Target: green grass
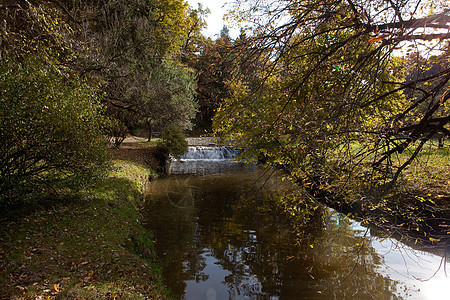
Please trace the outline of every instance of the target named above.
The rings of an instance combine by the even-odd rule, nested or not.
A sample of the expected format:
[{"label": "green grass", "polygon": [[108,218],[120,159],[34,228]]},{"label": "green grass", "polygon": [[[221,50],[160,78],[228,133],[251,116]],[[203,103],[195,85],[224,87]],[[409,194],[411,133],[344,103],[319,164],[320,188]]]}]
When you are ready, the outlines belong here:
[{"label": "green grass", "polygon": [[141,216],[138,209],[144,187],[150,173],[149,169],[135,163],[120,161],[114,161],[115,167],[108,178],[97,184],[94,190],[73,192],[64,196],[60,203],[49,209],[42,210],[23,216],[2,220],[0,230],[0,291],[9,299],[79,299],[90,299],[109,298],[134,299],[165,298],[166,291],[162,283],[155,253],[153,248],[152,235],[140,223]]},{"label": "green grass", "polygon": [[[443,194],[450,198],[450,151],[448,148],[440,149],[434,147],[430,148],[425,147],[423,151],[418,156],[403,172],[400,178],[399,183],[411,190],[420,191],[430,197],[436,198],[443,197]],[[399,157],[399,161],[407,161],[406,153]]]},{"label": "green grass", "polygon": [[[439,149],[437,141],[432,140],[427,142],[412,162],[402,172],[397,183],[408,189],[423,190],[428,190],[435,196],[445,193],[450,193],[448,188],[450,185],[450,148],[447,140],[445,148]],[[393,167],[392,171],[394,172],[410,158],[416,149],[418,145],[413,145],[400,154],[393,154],[391,158]],[[370,164],[374,162],[374,155],[369,155],[361,161],[361,166],[366,169],[370,168]],[[363,148],[357,144],[350,145],[352,153],[356,153]],[[380,173],[380,179],[385,177]]]},{"label": "green grass", "polygon": [[[450,225],[448,217],[450,210],[450,151],[448,141],[443,149],[438,149],[437,142],[429,141],[424,146],[415,159],[402,171],[394,185],[391,179],[397,168],[407,162],[418,146],[414,145],[400,154],[392,155],[392,173],[388,173],[385,169],[374,170],[370,167],[374,160],[374,156],[365,157],[357,168],[347,169],[337,175],[329,186],[325,186],[335,197],[330,199],[327,204],[342,210],[366,224],[369,224],[389,236],[394,234],[403,241],[414,247],[422,247],[436,251],[443,251],[447,245],[450,232],[448,229]],[[352,145],[352,151],[360,150],[361,145]],[[336,163],[340,162],[336,159]]]}]

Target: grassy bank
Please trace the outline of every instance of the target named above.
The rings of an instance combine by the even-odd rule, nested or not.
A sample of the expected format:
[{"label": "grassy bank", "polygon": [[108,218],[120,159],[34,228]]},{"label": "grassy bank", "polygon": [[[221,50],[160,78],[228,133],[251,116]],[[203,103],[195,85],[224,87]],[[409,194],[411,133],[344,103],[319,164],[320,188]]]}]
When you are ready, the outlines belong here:
[{"label": "grassy bank", "polygon": [[113,299],[118,297],[122,299],[150,299],[164,298],[166,292],[163,286],[156,261],[151,234],[141,225],[139,209],[144,183],[148,180],[151,170],[148,163],[132,155],[126,150],[112,152],[116,157],[113,170],[106,179],[96,185],[93,189],[62,194],[52,206],[32,212],[2,219],[0,230],[0,299]]},{"label": "grassy bank", "polygon": [[[425,148],[404,172],[400,178],[400,184],[408,188],[409,190],[427,197],[429,199],[450,198],[450,148],[437,149],[436,146]],[[405,155],[400,158],[404,161],[406,160]]]},{"label": "grassy bank", "polygon": [[[400,238],[406,243],[422,249],[432,249],[435,253],[444,254],[450,240],[450,157],[449,148],[438,149],[436,145],[430,143],[402,173],[395,185],[390,185],[388,181],[384,181],[382,172],[378,182],[355,181],[355,189],[348,189],[346,194],[337,203],[333,197],[329,197],[325,203],[346,213],[351,213],[352,217],[357,218],[365,224],[370,225],[384,233],[385,235]],[[399,165],[406,161],[411,153],[405,152],[395,158],[394,162]],[[333,186],[337,191],[344,183],[337,181]],[[352,174],[356,179],[365,178],[360,174]]]}]

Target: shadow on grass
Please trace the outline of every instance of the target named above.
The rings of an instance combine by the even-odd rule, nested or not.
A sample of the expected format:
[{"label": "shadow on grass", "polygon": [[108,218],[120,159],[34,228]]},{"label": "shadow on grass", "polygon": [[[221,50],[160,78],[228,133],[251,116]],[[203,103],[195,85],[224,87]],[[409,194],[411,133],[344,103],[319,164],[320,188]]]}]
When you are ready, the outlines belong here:
[{"label": "shadow on grass", "polygon": [[123,143],[119,149],[115,148],[110,148],[109,150],[113,157],[118,160],[122,160],[130,162],[139,164],[143,166],[149,167],[158,172],[161,171],[165,163],[165,159],[164,155],[158,147],[154,143],[142,142],[134,142],[132,143]]},{"label": "shadow on grass", "polygon": [[[136,181],[125,177],[110,177],[96,183],[95,188],[87,190],[64,190],[56,196],[48,198],[46,202],[20,208],[16,207],[14,211],[0,221],[0,289],[7,299],[36,299],[40,297],[47,299],[93,299],[106,298],[137,299],[162,297],[166,293],[161,282],[152,241],[152,235],[140,223],[140,214],[137,208],[141,198],[141,191]],[[142,172],[138,178],[146,175],[142,169],[135,172]]]}]

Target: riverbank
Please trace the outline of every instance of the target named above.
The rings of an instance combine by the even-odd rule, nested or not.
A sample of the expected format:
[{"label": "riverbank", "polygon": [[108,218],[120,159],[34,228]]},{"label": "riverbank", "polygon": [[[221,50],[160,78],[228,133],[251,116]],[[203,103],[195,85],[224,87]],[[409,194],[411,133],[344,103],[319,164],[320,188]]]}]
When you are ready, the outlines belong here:
[{"label": "riverbank", "polygon": [[[335,181],[328,191],[321,191],[318,199],[324,204],[350,216],[377,231],[379,235],[391,236],[398,239],[414,248],[432,252],[442,256],[449,251],[450,240],[450,152],[448,148],[439,149],[434,147],[422,152],[402,173],[394,186],[380,178],[375,182],[364,182],[364,175],[355,172],[351,175],[357,179],[354,186],[350,186],[343,181]],[[403,155],[398,158],[403,161],[408,159],[407,155]],[[342,186],[348,187],[346,191],[342,193]]]},{"label": "riverbank", "polygon": [[115,158],[110,175],[90,189],[79,191],[66,191],[53,200],[51,206],[25,213],[21,213],[0,220],[0,299],[156,299],[165,298],[167,292],[163,285],[151,235],[141,224],[141,215],[139,211],[143,189],[157,163],[147,152],[152,150],[144,143],[139,142],[133,145],[124,144],[124,148],[120,150],[110,150]]},{"label": "riverbank", "polygon": [[[116,297],[123,299],[150,299],[166,298],[168,294],[163,284],[153,243],[153,237],[142,225],[139,210],[142,193],[146,182],[155,176],[161,163],[153,143],[142,141],[124,142],[120,149],[109,149],[114,157],[114,167],[107,178],[88,191],[80,191],[60,194],[52,206],[13,218],[0,220],[0,299],[112,299]],[[450,175],[450,157],[447,150],[424,155],[405,172],[396,189],[380,198],[374,192],[371,198],[360,196],[355,207],[360,210],[360,214],[352,213],[351,217],[384,230],[387,235],[406,234],[413,244],[420,246],[446,247],[449,233],[448,219],[444,220],[438,218],[448,218],[450,192],[448,188]],[[291,207],[299,207],[297,202],[283,203],[283,209],[293,217]],[[435,226],[441,232],[426,230],[431,221],[439,219]],[[294,218],[293,225],[300,222]]]}]

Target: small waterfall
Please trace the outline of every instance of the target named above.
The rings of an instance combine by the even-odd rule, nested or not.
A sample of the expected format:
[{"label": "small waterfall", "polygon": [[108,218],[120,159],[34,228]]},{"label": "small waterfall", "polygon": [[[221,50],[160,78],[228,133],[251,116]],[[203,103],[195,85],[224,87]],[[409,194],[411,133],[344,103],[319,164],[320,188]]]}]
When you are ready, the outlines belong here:
[{"label": "small waterfall", "polygon": [[197,146],[195,147],[189,147],[189,151],[179,159],[173,160],[168,163],[167,170],[168,175],[183,175],[187,174],[192,175],[203,175],[221,173],[230,171],[245,167],[245,163],[232,160],[238,156],[239,152],[238,150],[231,147],[219,146],[210,147],[204,146]]},{"label": "small waterfall", "polygon": [[198,146],[194,147],[189,147],[188,152],[181,157],[180,160],[202,160],[206,161],[217,160],[231,160],[237,157],[239,153],[236,149],[229,147],[221,146],[223,147],[215,147]]}]

